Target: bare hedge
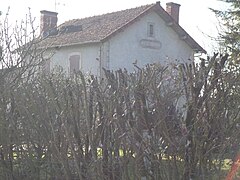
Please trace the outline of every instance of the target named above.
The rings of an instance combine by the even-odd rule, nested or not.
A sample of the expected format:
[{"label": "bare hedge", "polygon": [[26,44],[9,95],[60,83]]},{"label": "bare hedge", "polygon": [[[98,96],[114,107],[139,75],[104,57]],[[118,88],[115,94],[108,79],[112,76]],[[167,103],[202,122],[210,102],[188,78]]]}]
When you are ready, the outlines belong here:
[{"label": "bare hedge", "polygon": [[[66,76],[63,72],[57,71],[47,75],[41,75],[25,80],[18,81],[15,86],[1,92],[0,123],[0,179],[89,179],[109,179],[113,180],[128,179],[139,179],[143,178],[150,179],[221,179],[227,175],[224,169],[227,161],[231,164],[239,148],[239,128],[240,124],[239,113],[239,73],[236,69],[228,67],[227,56],[218,57],[216,53],[213,57],[198,63],[183,64],[164,67],[156,64],[148,65],[144,68],[136,68],[136,72],[130,73],[125,70],[120,70],[113,72],[105,70],[105,78],[101,79],[91,76],[86,76],[80,72],[70,77]],[[2,89],[7,88],[7,83],[1,85]]]}]

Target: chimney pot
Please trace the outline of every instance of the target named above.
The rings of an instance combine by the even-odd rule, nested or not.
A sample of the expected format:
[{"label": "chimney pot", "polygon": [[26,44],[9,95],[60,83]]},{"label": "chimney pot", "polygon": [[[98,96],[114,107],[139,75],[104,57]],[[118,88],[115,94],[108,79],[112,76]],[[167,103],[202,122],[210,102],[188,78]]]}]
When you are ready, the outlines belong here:
[{"label": "chimney pot", "polygon": [[46,35],[50,31],[57,27],[57,23],[58,19],[57,17],[58,13],[56,12],[54,12],[43,10],[39,12],[41,13],[40,23],[40,32],[42,36]]},{"label": "chimney pot", "polygon": [[175,3],[171,2],[167,3],[166,4],[166,11],[170,16],[171,14],[171,16],[175,21],[175,22],[179,23],[179,16],[180,4]]}]

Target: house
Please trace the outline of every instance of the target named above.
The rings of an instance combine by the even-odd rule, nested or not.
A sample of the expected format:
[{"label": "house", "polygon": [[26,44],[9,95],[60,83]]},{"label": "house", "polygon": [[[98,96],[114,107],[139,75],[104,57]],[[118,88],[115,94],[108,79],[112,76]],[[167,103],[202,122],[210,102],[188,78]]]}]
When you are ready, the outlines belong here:
[{"label": "house", "polygon": [[57,12],[41,11],[41,23],[40,28],[41,34],[44,39],[41,43],[41,47],[47,48],[48,52],[53,52],[53,56],[45,65],[45,69],[48,71],[57,65],[62,66],[67,72],[71,72],[75,70],[81,70],[84,72],[90,72],[96,75],[101,75],[103,67],[107,69],[114,70],[121,68],[125,68],[131,71],[133,68],[133,62],[137,62],[137,66],[141,67],[146,64],[155,62],[166,63],[174,62],[176,60],[183,62],[194,58],[194,53],[207,53],[179,24],[179,11],[180,5],[175,3],[167,3],[165,11],[158,1],[154,4],[146,5],[134,8],[81,19],[74,19],[57,26]]}]

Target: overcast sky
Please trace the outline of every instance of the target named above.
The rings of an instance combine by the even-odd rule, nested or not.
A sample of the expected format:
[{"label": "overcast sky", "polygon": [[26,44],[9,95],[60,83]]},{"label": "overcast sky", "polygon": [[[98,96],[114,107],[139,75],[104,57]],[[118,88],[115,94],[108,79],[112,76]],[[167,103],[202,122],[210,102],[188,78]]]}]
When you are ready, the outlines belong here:
[{"label": "overcast sky", "polygon": [[[14,24],[16,20],[24,19],[26,13],[30,7],[32,16],[36,18],[35,26],[39,26],[40,10],[45,10],[56,11],[59,13],[58,16],[59,23],[72,19],[81,18],[126,9],[148,4],[155,3],[157,2],[153,0],[116,0],[118,1],[110,0],[53,0],[0,0],[1,4],[2,17],[4,17],[7,11],[8,7],[10,7],[9,18],[10,22]],[[207,50],[213,49],[214,43],[210,41],[208,36],[217,36],[218,31],[216,27],[217,27],[218,23],[216,18],[214,14],[208,8],[221,9],[226,9],[225,4],[217,0],[161,0],[161,5],[165,10],[165,4],[168,2],[175,2],[181,4],[180,11],[180,24],[201,46]]]}]

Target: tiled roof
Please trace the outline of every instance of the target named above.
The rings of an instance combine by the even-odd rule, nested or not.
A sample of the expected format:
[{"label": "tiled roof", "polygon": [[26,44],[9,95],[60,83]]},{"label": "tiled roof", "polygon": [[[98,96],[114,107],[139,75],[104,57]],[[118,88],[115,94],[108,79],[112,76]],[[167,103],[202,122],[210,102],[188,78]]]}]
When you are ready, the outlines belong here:
[{"label": "tiled roof", "polygon": [[75,44],[82,44],[92,42],[98,42],[110,35],[112,33],[124,26],[131,21],[146,11],[153,6],[153,4],[151,5],[147,5],[131,9],[124,10],[116,12],[101,15],[97,16],[89,17],[81,19],[76,19],[68,21],[64,23],[59,26],[59,29],[64,26],[76,25],[74,26],[80,25],[82,26],[82,30],[77,32],[60,34],[55,36],[51,36],[44,40],[43,43],[49,46],[59,46],[63,45],[63,46]]},{"label": "tiled roof", "polygon": [[59,26],[58,29],[69,26],[81,26],[81,30],[76,32],[68,33],[59,33],[56,35],[48,37],[42,41],[40,46],[44,47],[48,47],[67,46],[78,44],[85,44],[89,43],[100,42],[105,40],[129,25],[135,22],[135,20],[141,17],[152,10],[159,14],[166,23],[170,23],[171,21],[171,26],[176,33],[195,51],[206,52],[182,27],[177,23],[173,19],[160,5],[159,3],[154,4],[146,5],[130,9],[119,11],[101,15],[79,19],[75,19],[67,21]]}]

